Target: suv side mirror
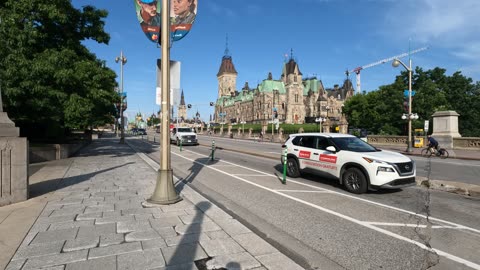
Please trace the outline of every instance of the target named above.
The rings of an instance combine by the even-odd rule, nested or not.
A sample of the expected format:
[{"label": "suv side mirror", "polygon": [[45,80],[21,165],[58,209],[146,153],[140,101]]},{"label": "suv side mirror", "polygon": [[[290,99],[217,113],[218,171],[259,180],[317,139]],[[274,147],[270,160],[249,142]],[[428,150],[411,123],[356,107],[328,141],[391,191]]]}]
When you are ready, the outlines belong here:
[{"label": "suv side mirror", "polygon": [[336,153],[337,152],[335,147],[333,146],[330,146],[326,147],[326,150],[330,152]]}]

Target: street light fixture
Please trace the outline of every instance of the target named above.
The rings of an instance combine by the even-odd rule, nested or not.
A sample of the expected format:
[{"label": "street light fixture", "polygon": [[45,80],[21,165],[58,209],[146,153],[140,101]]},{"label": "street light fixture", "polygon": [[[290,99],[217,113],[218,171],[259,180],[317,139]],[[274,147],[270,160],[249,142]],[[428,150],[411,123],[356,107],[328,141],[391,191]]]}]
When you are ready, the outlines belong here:
[{"label": "street light fixture", "polygon": [[[407,152],[412,152],[412,135],[411,137],[412,131],[412,119],[415,119],[412,114],[412,61],[413,60],[409,59],[409,66],[407,67],[402,61],[397,58],[395,58],[392,63],[392,67],[397,67],[401,64],[408,72],[409,80],[408,85],[409,83],[408,90],[408,115],[404,115],[405,117],[408,121],[408,131],[407,148]],[[418,120],[418,116],[417,114],[417,118]]]},{"label": "street light fixture", "polygon": [[319,128],[321,134],[322,131],[322,123],[324,123],[327,119],[324,117],[319,117],[314,120],[319,123]]},{"label": "street light fixture", "polygon": [[242,134],[244,134],[244,124],[246,124],[246,122],[244,121],[239,122],[242,124]]},{"label": "street light fixture", "polygon": [[121,134],[120,143],[123,144],[125,143],[124,130],[124,126],[125,126],[124,122],[123,111],[123,94],[124,90],[123,75],[123,67],[126,63],[127,62],[127,58],[123,55],[123,51],[122,50],[120,56],[115,58],[115,62],[117,63],[120,62],[120,69],[121,73],[120,78],[121,76],[120,98],[121,98],[120,103],[120,107],[121,127]]}]

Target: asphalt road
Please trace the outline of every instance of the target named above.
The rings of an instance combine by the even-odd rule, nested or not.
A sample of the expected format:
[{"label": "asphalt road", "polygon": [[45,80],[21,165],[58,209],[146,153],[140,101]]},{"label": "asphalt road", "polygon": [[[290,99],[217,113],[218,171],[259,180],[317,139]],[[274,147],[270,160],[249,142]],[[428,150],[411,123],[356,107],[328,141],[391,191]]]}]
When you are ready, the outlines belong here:
[{"label": "asphalt road", "polygon": [[[478,160],[441,159],[437,158],[430,158],[430,159],[417,156],[410,156],[417,164],[417,176],[424,177],[430,177],[431,180],[440,180],[458,182],[470,184],[480,185],[480,161]],[[205,136],[199,136],[199,142],[203,145],[211,145],[212,140],[214,140],[216,146],[222,148],[240,150],[237,152],[255,153],[267,157],[279,159],[281,155],[281,144],[276,143],[251,141]]]},{"label": "asphalt road", "polygon": [[[201,146],[186,147],[180,152],[178,147],[172,145],[172,166],[174,174],[249,227],[307,269],[480,269],[480,203],[479,199],[414,187],[401,190],[374,192],[361,195],[348,194],[332,180],[310,175],[295,179],[287,179],[286,185],[281,183],[281,167],[276,160],[217,149],[214,162],[209,161],[210,148]],[[135,144],[145,149],[151,158],[158,162],[159,157],[158,148],[136,139]]]}]

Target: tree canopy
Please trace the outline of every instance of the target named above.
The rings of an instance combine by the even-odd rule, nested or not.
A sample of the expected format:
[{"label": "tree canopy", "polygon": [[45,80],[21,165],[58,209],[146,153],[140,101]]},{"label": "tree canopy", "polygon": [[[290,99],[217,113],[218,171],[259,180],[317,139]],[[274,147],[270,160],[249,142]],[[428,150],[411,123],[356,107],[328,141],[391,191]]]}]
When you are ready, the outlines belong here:
[{"label": "tree canopy", "polygon": [[116,74],[82,44],[82,41],[89,39],[101,43],[108,44],[109,36],[104,30],[104,19],[109,14],[104,10],[99,10],[91,6],[84,6],[81,10],[74,8],[69,0],[8,0],[0,2],[0,78],[4,107],[10,117],[20,128],[22,135],[30,138],[53,137],[62,136],[68,129],[83,129],[112,122],[115,111],[114,103],[119,99],[118,94],[114,91]]},{"label": "tree canopy", "polygon": [[[425,120],[432,121],[432,116],[436,111],[453,110],[460,114],[459,119],[459,130],[463,137],[480,136],[480,90],[480,83],[473,84],[472,79],[464,76],[460,72],[456,72],[450,76],[445,75],[446,70],[439,67],[425,71],[417,66],[412,77],[412,88],[416,93],[412,100],[412,113],[418,113],[419,119],[412,121],[412,128],[423,128]],[[403,113],[408,113],[408,107],[404,105],[407,101],[403,93],[408,87],[408,72],[404,71],[396,77],[395,82],[389,85],[381,86],[379,90],[360,95],[356,95],[346,101],[344,108],[350,126],[358,128],[364,128],[375,134],[387,134],[392,135],[407,134],[406,123],[401,117]]]}]

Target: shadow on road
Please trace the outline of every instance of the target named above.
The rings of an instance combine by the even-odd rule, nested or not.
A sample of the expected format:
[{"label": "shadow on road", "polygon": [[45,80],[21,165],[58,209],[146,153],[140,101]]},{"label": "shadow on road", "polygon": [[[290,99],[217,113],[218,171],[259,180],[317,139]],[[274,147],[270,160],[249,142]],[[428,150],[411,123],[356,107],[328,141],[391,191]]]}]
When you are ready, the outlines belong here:
[{"label": "shadow on road", "polygon": [[[190,173],[185,177],[178,180],[187,184],[192,183],[203,168],[205,166],[207,166],[216,164],[220,161],[219,159],[215,159],[212,161],[210,157],[206,157],[208,158],[199,158],[194,161],[191,167],[186,170]],[[181,185],[177,187],[178,192],[182,192],[184,185]],[[179,182],[175,183],[176,184]]]}]

